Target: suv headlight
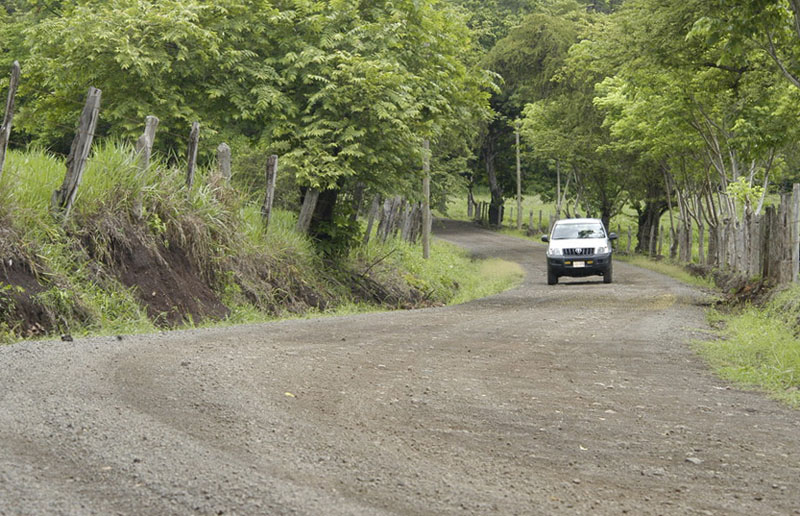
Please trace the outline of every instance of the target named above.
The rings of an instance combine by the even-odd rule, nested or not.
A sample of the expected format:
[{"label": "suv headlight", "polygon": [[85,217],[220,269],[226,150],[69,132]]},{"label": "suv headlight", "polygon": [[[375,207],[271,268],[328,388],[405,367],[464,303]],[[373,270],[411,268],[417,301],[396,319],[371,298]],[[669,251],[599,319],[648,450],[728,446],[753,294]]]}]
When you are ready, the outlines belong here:
[{"label": "suv headlight", "polygon": [[562,248],[554,247],[550,247],[549,249],[548,247],[547,255],[552,257],[557,256],[563,256],[563,252]]},{"label": "suv headlight", "polygon": [[601,246],[596,248],[596,254],[605,254],[609,252],[609,248],[606,246]]}]

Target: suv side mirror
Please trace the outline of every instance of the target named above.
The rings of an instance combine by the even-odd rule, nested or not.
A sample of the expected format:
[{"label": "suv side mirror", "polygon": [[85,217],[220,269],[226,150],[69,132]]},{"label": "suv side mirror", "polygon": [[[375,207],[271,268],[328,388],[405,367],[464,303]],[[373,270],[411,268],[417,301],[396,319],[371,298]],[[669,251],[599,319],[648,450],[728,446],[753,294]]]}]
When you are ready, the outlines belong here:
[{"label": "suv side mirror", "polygon": [[617,234],[612,232],[611,234],[610,232],[608,236],[609,240],[614,240],[618,239],[618,235]]},{"label": "suv side mirror", "polygon": [[550,241],[549,237],[548,235],[544,235],[541,237],[541,241],[547,243]]}]

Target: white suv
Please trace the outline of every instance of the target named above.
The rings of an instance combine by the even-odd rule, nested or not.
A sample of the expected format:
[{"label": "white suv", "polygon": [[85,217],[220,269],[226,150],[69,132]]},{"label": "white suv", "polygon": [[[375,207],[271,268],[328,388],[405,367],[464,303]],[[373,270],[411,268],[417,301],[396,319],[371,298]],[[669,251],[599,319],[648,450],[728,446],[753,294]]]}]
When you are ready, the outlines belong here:
[{"label": "white suv", "polygon": [[595,275],[602,275],[604,283],[612,283],[612,250],[611,241],[617,238],[616,234],[607,232],[600,219],[584,218],[580,219],[565,219],[557,221],[554,225],[550,236],[542,235],[542,241],[549,243],[547,254],[547,281],[549,285],[557,284],[559,276],[585,277]]}]

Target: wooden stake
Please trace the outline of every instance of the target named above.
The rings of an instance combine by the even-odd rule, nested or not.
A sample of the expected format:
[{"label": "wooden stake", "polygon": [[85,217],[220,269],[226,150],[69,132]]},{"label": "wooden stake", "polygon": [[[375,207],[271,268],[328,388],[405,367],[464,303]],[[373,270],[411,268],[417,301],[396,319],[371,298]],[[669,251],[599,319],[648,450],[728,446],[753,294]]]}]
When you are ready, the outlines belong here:
[{"label": "wooden stake", "polygon": [[[136,152],[138,156],[138,168],[140,179],[144,174],[150,164],[153,146],[159,119],[154,116],[147,116],[145,123],[145,130],[138,140],[136,146]],[[143,217],[143,191],[140,189],[135,199],[132,211],[135,219],[140,221]]]},{"label": "wooden stake", "polygon": [[12,66],[7,102],[3,121],[0,127],[0,179],[2,179],[3,172],[6,154],[11,132],[14,111],[15,97],[18,87],[21,70],[19,63],[15,61]]},{"label": "wooden stake", "polygon": [[380,208],[380,194],[375,194],[372,201],[368,217],[367,225],[363,239],[363,244],[367,245],[370,239],[371,234],[375,219],[377,218]]},{"label": "wooden stake", "polygon": [[187,149],[187,173],[186,184],[188,189],[192,188],[194,180],[199,142],[199,133],[200,129],[199,122],[193,122],[190,134],[189,143]]},{"label": "wooden stake", "polygon": [[[522,204],[521,184],[521,168],[520,145],[520,121],[516,121],[516,169],[517,191],[517,218],[516,220],[517,230],[521,230],[522,224],[521,215],[522,217],[522,209],[521,202]],[[513,219],[513,212],[511,217]]]},{"label": "wooden stake", "polygon": [[792,201],[790,234],[791,258],[793,264],[791,282],[798,282],[800,270],[800,184],[793,184]]},{"label": "wooden stake", "polygon": [[430,144],[428,139],[423,140],[423,225],[422,232],[423,258],[427,260],[430,256],[430,239],[431,223],[430,200]]},{"label": "wooden stake", "polygon": [[232,152],[230,146],[223,142],[217,147],[217,172],[222,181],[226,183],[230,182],[232,175]]},{"label": "wooden stake", "polygon": [[87,96],[87,99],[81,115],[78,129],[72,143],[71,150],[66,162],[67,170],[64,181],[61,187],[52,194],[51,203],[54,212],[62,214],[65,220],[69,217],[85,167],[90,151],[99,114],[101,95],[101,90],[90,86]]},{"label": "wooden stake", "polygon": [[278,166],[278,155],[270,155],[267,161],[266,172],[266,188],[265,197],[261,211],[265,228],[269,226],[271,219],[271,214],[273,206],[276,181]]},{"label": "wooden stake", "polygon": [[306,234],[310,227],[312,217],[319,197],[320,191],[315,188],[308,188],[305,195],[298,219],[296,230],[300,233]]}]

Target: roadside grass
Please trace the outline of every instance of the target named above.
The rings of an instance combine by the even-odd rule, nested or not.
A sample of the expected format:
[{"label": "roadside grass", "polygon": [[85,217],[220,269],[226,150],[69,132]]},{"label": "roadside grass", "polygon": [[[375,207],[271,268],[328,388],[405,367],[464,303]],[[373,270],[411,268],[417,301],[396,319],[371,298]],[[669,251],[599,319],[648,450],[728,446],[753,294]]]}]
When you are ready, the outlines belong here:
[{"label": "roadside grass", "polygon": [[682,265],[665,260],[654,260],[646,256],[638,255],[615,254],[614,259],[639,267],[654,271],[673,278],[683,283],[706,289],[716,289],[713,279],[709,277],[701,277],[691,274]]},{"label": "roadside grass", "polygon": [[[296,214],[276,208],[269,227],[265,232],[258,203],[231,188],[215,189],[209,185],[210,168],[198,168],[194,188],[187,192],[181,163],[168,163],[155,156],[148,170],[140,174],[132,147],[120,142],[99,142],[89,160],[70,220],[63,222],[51,212],[50,197],[64,179],[64,160],[41,149],[10,150],[0,185],[0,258],[22,260],[32,268],[43,288],[41,293],[20,293],[18,287],[0,282],[0,344],[20,340],[23,321],[8,319],[16,316],[11,297],[25,294],[51,321],[46,333],[26,334],[24,338],[48,338],[66,332],[74,336],[134,334],[156,331],[159,326],[150,316],[135,288],[123,286],[110,266],[113,250],[142,244],[170,249],[180,245],[231,313],[225,320],[187,316],[181,327],[201,327],[259,322],[310,315],[358,313],[387,309],[374,304],[355,300],[346,285],[340,283],[306,236],[295,232]],[[523,273],[517,265],[498,261],[474,261],[461,249],[441,241],[433,241],[431,260],[423,260],[420,246],[392,239],[385,243],[372,242],[345,259],[345,267],[380,261],[405,288],[419,289],[430,303],[438,305],[458,303],[503,291],[520,283]],[[324,297],[326,308],[283,309],[280,304],[289,298],[295,304],[298,296]],[[144,217],[138,226],[129,214],[136,197],[144,198]],[[144,233],[141,242],[131,235],[131,231]]]},{"label": "roadside grass", "polygon": [[[719,339],[696,342],[695,347],[719,376],[743,388],[764,391],[774,398],[800,409],[800,339],[797,332],[797,322],[787,322],[786,313],[778,313],[780,303],[775,300],[765,310],[750,306],[737,314],[722,314],[716,311],[710,312],[709,317],[712,322],[722,327]],[[800,289],[795,286],[788,295],[800,300]]]},{"label": "roadside grass", "polygon": [[441,304],[457,304],[498,293],[521,284],[524,276],[523,270],[518,264],[497,259],[481,260],[472,259],[466,251],[450,243],[434,239],[432,243],[430,256],[428,260],[423,259],[419,245],[413,245],[399,239],[390,239],[385,244],[374,239],[368,246],[354,249],[355,257],[367,263],[382,264],[385,270],[401,270],[406,283],[423,292],[431,302]]}]

